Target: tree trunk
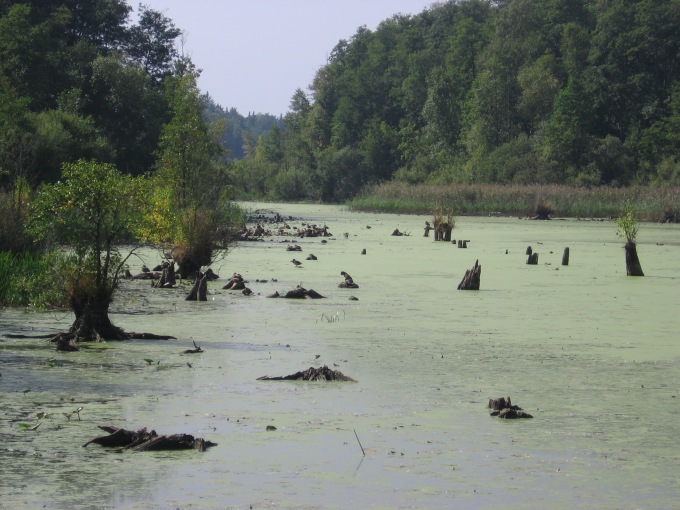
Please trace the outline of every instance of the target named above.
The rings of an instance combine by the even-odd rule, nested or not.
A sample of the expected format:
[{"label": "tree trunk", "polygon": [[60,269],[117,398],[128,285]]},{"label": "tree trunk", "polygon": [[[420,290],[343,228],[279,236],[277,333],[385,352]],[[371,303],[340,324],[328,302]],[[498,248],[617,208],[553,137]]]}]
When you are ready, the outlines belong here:
[{"label": "tree trunk", "polygon": [[207,301],[207,277],[201,273],[197,271],[195,282],[193,287],[189,294],[185,300],[192,301]]},{"label": "tree trunk", "polygon": [[628,241],[625,245],[624,250],[625,248],[626,268],[628,276],[644,276],[639,259],[637,254],[636,245],[634,242]]},{"label": "tree trunk", "polygon": [[443,226],[443,241],[448,242],[450,242],[452,234],[453,226],[449,225],[448,223],[444,223]]},{"label": "tree trunk", "polygon": [[563,254],[562,261],[562,265],[564,266],[568,266],[569,264],[569,256],[570,252],[569,247],[565,247]]},{"label": "tree trunk", "polygon": [[92,293],[75,293],[71,299],[71,305],[76,317],[68,332],[57,335],[51,339],[57,344],[57,350],[64,351],[78,351],[77,342],[97,342],[107,340],[124,340],[130,337],[122,329],[113,325],[108,315],[108,311],[111,300],[111,292],[107,289],[100,289]]},{"label": "tree trunk", "polygon": [[462,280],[458,286],[458,290],[480,290],[481,272],[481,267],[477,260],[474,265],[472,269],[467,270]]}]

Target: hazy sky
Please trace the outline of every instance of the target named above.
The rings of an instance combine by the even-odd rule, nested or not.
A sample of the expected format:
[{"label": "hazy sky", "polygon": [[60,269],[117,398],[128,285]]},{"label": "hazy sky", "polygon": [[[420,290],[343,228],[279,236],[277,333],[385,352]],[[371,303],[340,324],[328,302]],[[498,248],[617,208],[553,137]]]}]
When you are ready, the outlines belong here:
[{"label": "hazy sky", "polygon": [[431,5],[433,0],[128,0],[129,5],[136,10],[140,2],[165,14],[185,34],[184,53],[189,55],[196,66],[203,70],[199,83],[201,90],[209,93],[217,103],[226,108],[234,107],[243,115],[253,112],[284,114],[288,111],[290,100],[297,87],[307,92],[317,70],[327,62],[328,55],[340,39],[351,39],[359,26],[365,25],[372,30],[382,21],[397,13],[418,14]]}]

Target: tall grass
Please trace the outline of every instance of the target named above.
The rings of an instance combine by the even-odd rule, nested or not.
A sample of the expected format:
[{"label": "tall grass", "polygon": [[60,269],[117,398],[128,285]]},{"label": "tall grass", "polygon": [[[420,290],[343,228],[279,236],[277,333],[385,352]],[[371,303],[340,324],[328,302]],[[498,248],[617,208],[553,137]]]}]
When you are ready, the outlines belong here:
[{"label": "tall grass", "polygon": [[538,205],[548,205],[554,212],[552,217],[595,218],[619,217],[626,202],[629,201],[638,219],[644,221],[658,221],[668,209],[680,212],[680,187],[651,188],[642,186],[623,188],[604,187],[586,188],[557,185],[507,185],[485,184],[461,185],[416,185],[399,182],[392,182],[373,186],[366,189],[357,197],[346,203],[352,210],[414,214],[431,214],[433,210],[443,207],[452,209],[456,215],[480,215],[533,216]]},{"label": "tall grass", "polygon": [[39,255],[28,253],[14,254],[10,252],[0,252],[0,306],[31,307],[42,309],[66,307],[65,294],[59,270],[61,257],[54,253]]}]

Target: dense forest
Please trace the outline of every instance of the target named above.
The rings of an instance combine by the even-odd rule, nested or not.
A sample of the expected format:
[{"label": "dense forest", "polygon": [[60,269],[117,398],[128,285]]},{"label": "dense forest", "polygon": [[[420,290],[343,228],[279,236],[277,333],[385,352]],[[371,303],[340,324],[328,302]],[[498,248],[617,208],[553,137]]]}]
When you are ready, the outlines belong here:
[{"label": "dense forest", "polygon": [[[170,121],[171,107],[167,93],[168,79],[189,69],[200,75],[189,59],[177,52],[176,44],[181,32],[172,20],[142,4],[135,14],[125,0],[99,0],[95,2],[72,0],[0,0],[0,188],[12,187],[19,176],[31,185],[58,180],[63,164],[85,158],[114,164],[120,171],[138,176],[154,169],[162,127]],[[253,146],[259,136],[282,122],[275,116],[264,114],[249,114],[246,118],[233,109],[225,111],[204,92],[202,96],[207,122],[226,121],[226,127],[220,135],[223,145],[232,152],[224,158],[241,158],[245,140]]]},{"label": "dense forest", "polygon": [[[243,114],[216,104],[207,92],[201,92],[205,122],[223,125],[219,138],[227,150],[222,159],[236,161],[230,172],[241,197],[344,201],[368,184],[393,180],[411,183],[559,183],[582,186],[680,183],[680,0],[461,0],[436,3],[416,16],[396,15],[382,22],[374,31],[361,26],[349,39],[339,41],[307,89],[293,92],[289,111],[283,119],[264,113]],[[133,23],[131,7],[123,0],[80,1],[76,0],[0,0],[0,186],[6,190],[20,182],[33,186],[58,179],[63,164],[86,158],[112,164],[130,175],[142,175],[156,166],[162,129],[171,119],[167,79],[189,70],[200,73],[175,47],[181,30],[163,14],[141,5]]]},{"label": "dense forest", "polygon": [[581,186],[647,184],[680,184],[680,0],[464,0],[437,3],[416,16],[397,15],[381,23],[374,32],[361,26],[352,37],[337,44],[309,87],[309,95],[300,89],[292,97],[284,129],[272,129],[238,165],[241,187],[249,192],[284,199],[346,200],[368,183],[398,180],[413,183],[560,183]]}]

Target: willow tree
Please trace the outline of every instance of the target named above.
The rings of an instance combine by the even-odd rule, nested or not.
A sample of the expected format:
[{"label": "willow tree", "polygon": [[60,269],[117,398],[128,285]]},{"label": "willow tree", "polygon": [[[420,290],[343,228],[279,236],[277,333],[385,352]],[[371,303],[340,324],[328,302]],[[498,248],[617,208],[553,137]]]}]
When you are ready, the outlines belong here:
[{"label": "willow tree", "polygon": [[64,164],[61,180],[54,184],[47,184],[40,187],[32,204],[28,225],[37,238],[67,246],[63,265],[54,275],[64,279],[64,288],[76,319],[68,331],[54,337],[60,350],[77,350],[76,343],[84,341],[122,340],[134,337],[146,337],[154,335],[127,333],[112,324],[108,311],[119,282],[119,276],[127,259],[135,249],[129,249],[126,257],[121,253],[120,246],[131,241],[139,230],[147,200],[143,180],[122,174],[113,165],[81,160],[73,164]]},{"label": "willow tree", "polygon": [[204,106],[202,97],[196,83],[197,73],[190,69],[166,80],[166,92],[172,118],[163,128],[158,151],[152,198],[153,212],[148,225],[150,236],[158,243],[166,244],[179,267],[178,272],[184,278],[193,276],[201,267],[211,265],[215,248],[226,248],[232,236],[235,215],[230,200],[231,190],[228,177],[228,167],[223,158],[225,151],[219,141],[225,127],[224,122],[206,123],[203,117]]}]

